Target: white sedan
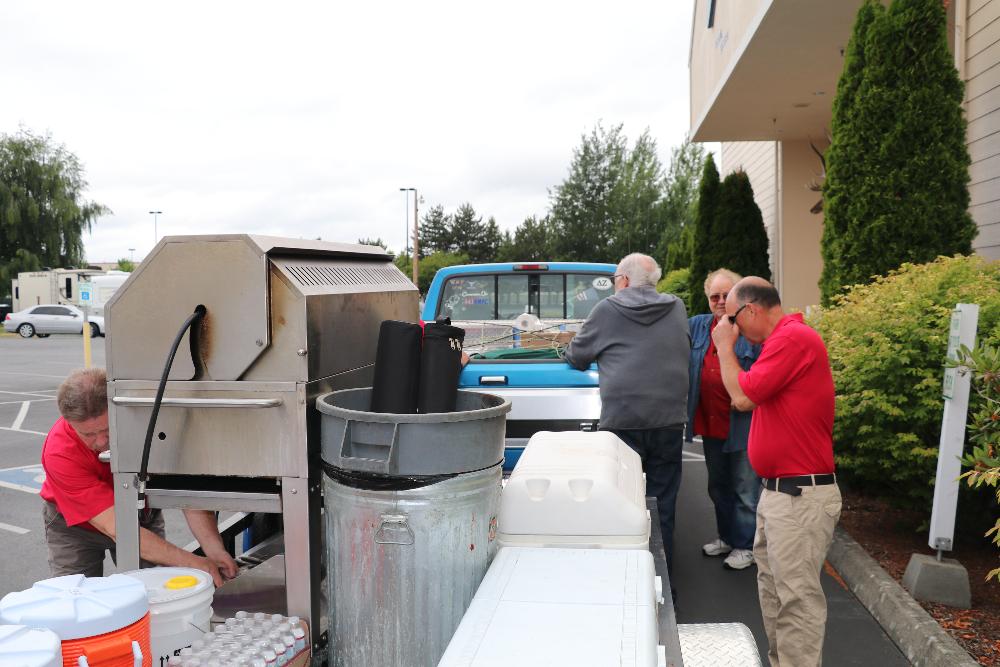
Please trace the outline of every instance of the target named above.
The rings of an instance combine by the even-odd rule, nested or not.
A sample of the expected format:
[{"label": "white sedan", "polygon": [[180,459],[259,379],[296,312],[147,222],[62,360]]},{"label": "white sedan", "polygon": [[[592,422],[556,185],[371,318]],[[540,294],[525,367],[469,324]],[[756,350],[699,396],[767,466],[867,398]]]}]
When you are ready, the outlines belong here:
[{"label": "white sedan", "polygon": [[[8,314],[4,321],[4,329],[9,333],[17,333],[26,339],[36,335],[42,338],[55,333],[81,334],[83,330],[83,311],[71,305],[38,305],[15,313]],[[106,331],[104,318],[100,316],[89,316],[90,336],[95,337],[103,335]]]}]

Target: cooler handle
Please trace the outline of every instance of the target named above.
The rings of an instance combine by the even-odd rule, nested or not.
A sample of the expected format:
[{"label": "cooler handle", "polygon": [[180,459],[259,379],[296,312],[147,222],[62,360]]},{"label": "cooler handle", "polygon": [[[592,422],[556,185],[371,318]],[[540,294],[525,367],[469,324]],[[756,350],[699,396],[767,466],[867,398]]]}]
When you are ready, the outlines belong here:
[{"label": "cooler handle", "polygon": [[382,544],[413,545],[415,538],[414,534],[407,522],[407,516],[402,514],[382,514],[379,526],[375,533],[374,538],[375,543]]},{"label": "cooler handle", "polygon": [[83,648],[83,654],[78,659],[78,667],[90,667],[90,661],[94,660],[94,667],[99,667],[100,664],[115,662],[122,657],[132,655],[134,667],[142,667],[142,654],[140,644],[136,641],[131,641],[125,634],[113,638],[92,642]]}]

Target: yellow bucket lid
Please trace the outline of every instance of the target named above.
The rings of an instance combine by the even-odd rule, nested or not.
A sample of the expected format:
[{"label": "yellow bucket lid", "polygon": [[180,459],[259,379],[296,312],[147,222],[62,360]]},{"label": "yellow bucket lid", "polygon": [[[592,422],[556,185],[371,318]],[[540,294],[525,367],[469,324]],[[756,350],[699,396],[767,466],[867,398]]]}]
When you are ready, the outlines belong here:
[{"label": "yellow bucket lid", "polygon": [[183,575],[181,576],[176,576],[169,579],[163,584],[165,589],[176,590],[190,588],[197,586],[199,581],[196,577],[188,575]]}]

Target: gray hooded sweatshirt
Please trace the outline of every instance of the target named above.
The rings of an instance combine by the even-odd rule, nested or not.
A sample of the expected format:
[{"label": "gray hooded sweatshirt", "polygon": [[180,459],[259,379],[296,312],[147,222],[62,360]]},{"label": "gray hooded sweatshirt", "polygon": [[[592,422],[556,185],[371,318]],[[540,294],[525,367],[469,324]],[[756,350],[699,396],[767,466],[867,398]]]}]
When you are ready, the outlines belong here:
[{"label": "gray hooded sweatshirt", "polygon": [[686,310],[682,301],[672,294],[660,294],[651,286],[627,287],[596,305],[566,351],[566,360],[575,368],[583,370],[596,360],[599,367],[599,381],[602,404],[600,427],[612,429],[651,429],[671,426],[682,427],[686,420],[686,409],[690,340]]}]

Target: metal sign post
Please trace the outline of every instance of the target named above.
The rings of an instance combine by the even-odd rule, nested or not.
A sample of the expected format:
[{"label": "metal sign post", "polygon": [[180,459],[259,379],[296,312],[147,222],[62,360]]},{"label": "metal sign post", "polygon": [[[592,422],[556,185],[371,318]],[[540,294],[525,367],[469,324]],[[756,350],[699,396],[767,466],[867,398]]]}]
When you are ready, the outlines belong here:
[{"label": "metal sign post", "polygon": [[[959,482],[968,408],[971,379],[969,374],[958,373],[959,368],[947,368],[944,374],[943,395],[945,399],[928,544],[937,551],[937,559],[941,561],[941,551],[952,551],[958,496]],[[956,360],[960,346],[964,345],[970,349],[974,347],[978,321],[979,308],[978,304],[958,304],[952,314],[949,335],[948,358]]]},{"label": "metal sign post", "polygon": [[78,291],[81,308],[83,312],[83,324],[84,364],[84,368],[90,368],[92,363],[91,348],[91,341],[89,321],[89,311],[92,300],[92,287],[90,282],[78,282]]}]

